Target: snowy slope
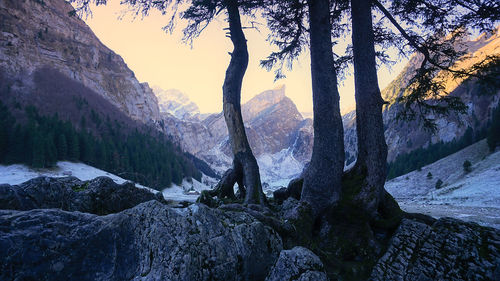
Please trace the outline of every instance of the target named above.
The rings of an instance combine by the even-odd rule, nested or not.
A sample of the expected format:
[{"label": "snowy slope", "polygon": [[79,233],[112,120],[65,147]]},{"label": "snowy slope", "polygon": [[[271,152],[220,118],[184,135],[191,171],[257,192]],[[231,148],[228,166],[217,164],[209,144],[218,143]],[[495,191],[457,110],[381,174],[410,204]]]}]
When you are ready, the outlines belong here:
[{"label": "snowy slope", "polygon": [[[63,161],[57,163],[57,167],[50,169],[32,169],[24,165],[17,164],[6,166],[0,165],[0,184],[6,183],[12,185],[20,184],[33,178],[41,176],[58,177],[74,176],[83,181],[90,180],[101,176],[105,176],[120,184],[126,182],[127,180],[113,174],[107,172],[82,163],[76,163]],[[171,187],[163,189],[162,193],[165,199],[177,201],[195,201],[202,190],[208,189],[214,185],[214,180],[204,175],[201,183],[193,179],[192,182],[183,181],[182,186],[172,185]],[[160,192],[153,189],[136,183],[137,188],[145,188],[155,193]]]},{"label": "snowy slope", "polygon": [[[466,220],[474,221],[493,226],[500,227],[500,151],[490,154],[485,139],[458,152],[424,167],[419,171],[415,171],[388,181],[385,186],[386,190],[394,196],[404,210],[415,212],[416,211],[426,213],[437,217],[446,216],[451,216]],[[472,163],[471,172],[465,172],[462,165],[466,159]],[[434,188],[438,179],[444,181],[441,189]],[[427,176],[429,172],[433,175],[430,180]]]}]

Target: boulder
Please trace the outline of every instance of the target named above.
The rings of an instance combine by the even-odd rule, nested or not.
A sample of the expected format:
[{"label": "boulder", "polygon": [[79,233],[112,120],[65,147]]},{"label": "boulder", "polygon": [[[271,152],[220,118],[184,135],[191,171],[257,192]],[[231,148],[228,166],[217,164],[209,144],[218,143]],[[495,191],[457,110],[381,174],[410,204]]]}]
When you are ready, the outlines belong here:
[{"label": "boulder", "polygon": [[442,218],[429,225],[419,221],[404,219],[389,242],[389,246],[385,254],[378,260],[371,274],[371,280],[499,280],[500,262],[500,231],[496,229],[483,227],[473,223],[468,223],[449,218]]},{"label": "boulder", "polygon": [[104,216],[78,212],[69,212],[58,209],[38,209],[26,211],[4,210],[0,211],[0,280],[66,280],[74,278],[81,280],[263,280],[276,261],[282,248],[281,239],[275,231],[243,212],[234,212],[211,209],[201,204],[194,204],[182,209],[174,209],[153,199],[121,212]]},{"label": "boulder", "polygon": [[282,250],[278,260],[271,270],[269,274],[266,278],[266,281],[276,281],[299,280],[303,281],[310,280],[320,281],[324,280],[328,280],[327,276],[324,270],[323,264],[320,259],[313,252],[306,248],[298,246],[290,250]]},{"label": "boulder", "polygon": [[282,204],[285,200],[291,197],[295,199],[300,200],[302,189],[303,182],[303,178],[297,178],[291,180],[286,188],[281,188],[273,192],[273,196],[276,201],[278,204]]},{"label": "boulder", "polygon": [[131,182],[126,182],[122,184],[118,184],[108,177],[99,177],[89,181],[81,181],[74,177],[53,178],[45,177],[39,177],[30,180],[19,185],[0,185],[0,209],[24,210],[57,208],[68,211],[77,211],[91,213],[101,215],[119,212],[126,209],[131,208],[143,202],[154,200],[161,202],[165,202],[160,192],[154,193],[146,189],[138,188]]}]

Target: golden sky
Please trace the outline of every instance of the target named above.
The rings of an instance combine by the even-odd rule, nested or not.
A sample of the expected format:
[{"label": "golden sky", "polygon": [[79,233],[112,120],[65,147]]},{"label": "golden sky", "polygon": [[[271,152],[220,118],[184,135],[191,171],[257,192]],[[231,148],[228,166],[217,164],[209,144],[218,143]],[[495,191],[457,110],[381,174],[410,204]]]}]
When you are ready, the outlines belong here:
[{"label": "golden sky", "polygon": [[[109,1],[107,6],[92,7],[92,15],[84,19],[101,41],[108,47],[120,55],[134,72],[139,81],[159,86],[164,89],[176,88],[183,92],[199,106],[201,112],[220,112],[222,108],[222,86],[226,68],[230,58],[228,53],[232,50],[230,39],[226,37],[223,30],[227,25],[222,15],[209,25],[199,38],[195,39],[193,48],[181,42],[182,34],[182,22],[171,36],[161,29],[168,22],[168,17],[153,13],[146,18],[139,17],[135,19],[129,15],[119,19],[125,7],[118,5],[119,1]],[[294,65],[293,70],[287,73],[287,78],[274,82],[274,75],[259,66],[259,61],[267,56],[273,49],[266,40],[267,36],[265,28],[261,28],[261,32],[251,29],[245,30],[250,56],[250,62],[243,82],[242,103],[264,91],[282,84],[286,84],[286,95],[293,100],[301,112],[312,112],[312,96],[309,53],[305,52]],[[354,108],[354,89],[352,75],[344,80],[340,88],[342,111]],[[379,80],[381,89],[391,81],[404,66],[404,61],[392,67],[392,72],[384,67],[379,70]]]}]

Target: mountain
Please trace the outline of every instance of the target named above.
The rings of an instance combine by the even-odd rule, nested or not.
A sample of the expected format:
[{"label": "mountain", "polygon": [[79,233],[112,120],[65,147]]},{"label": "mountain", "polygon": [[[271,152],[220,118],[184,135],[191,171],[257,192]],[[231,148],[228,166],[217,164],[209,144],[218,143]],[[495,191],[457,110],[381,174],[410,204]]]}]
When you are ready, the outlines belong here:
[{"label": "mountain", "polygon": [[127,116],[145,123],[159,120],[159,109],[155,95],[146,83],[139,83],[134,74],[127,66],[121,57],[102,44],[87,25],[77,17],[68,15],[74,9],[70,4],[62,0],[46,0],[42,1],[24,0],[2,0],[0,4],[0,71],[9,78],[16,81],[15,88],[21,91],[33,91],[34,74],[41,69],[54,69],[66,76],[81,83],[85,86],[101,96],[124,112]]},{"label": "mountain", "polygon": [[157,98],[147,84],[140,84],[121,57],[102,44],[82,20],[69,14],[75,9],[64,0],[22,1],[5,0],[0,3],[0,163],[5,164],[23,163],[38,168],[52,167],[60,160],[80,161],[95,167],[160,190],[169,186],[173,183],[180,184],[184,178],[202,178],[201,169],[210,171],[204,163],[187,154],[174,144],[166,134],[159,130],[160,113]]},{"label": "mountain", "polygon": [[[312,146],[312,119],[304,119],[291,99],[286,96],[286,89],[284,85],[274,89],[262,92],[242,105],[242,114],[250,144],[260,166],[263,181],[271,184],[277,181],[279,185],[287,184],[282,180],[287,180],[298,175],[302,171],[304,163],[310,158]],[[225,121],[222,113],[212,114],[201,120],[191,118],[185,119],[178,118],[174,115],[162,113],[162,124],[165,131],[172,136],[184,149],[206,161],[221,173],[231,166],[232,160]],[[182,100],[174,102],[181,105]]]},{"label": "mountain", "polygon": [[[475,221],[485,225],[500,228],[500,151],[491,153],[484,139],[451,155],[425,166],[420,169],[390,180],[385,185],[386,190],[393,195],[403,209],[409,212],[415,212],[424,213],[436,217],[453,217],[469,221]],[[463,168],[464,161],[468,161],[472,164],[468,171]],[[443,182],[440,187],[436,188],[437,181]]]},{"label": "mountain", "polygon": [[170,114],[175,117],[179,119],[188,119],[194,117],[198,117],[200,113],[198,106],[193,102],[183,93],[176,89],[172,89],[164,90],[157,86],[153,86],[153,91],[157,98],[160,111],[160,113],[165,114]]},{"label": "mountain", "polygon": [[[436,135],[425,129],[420,122],[414,121],[410,122],[399,121],[395,118],[402,107],[396,103],[396,99],[405,94],[405,90],[411,78],[423,60],[422,55],[416,53],[409,61],[403,70],[388,86],[381,91],[382,97],[390,103],[383,108],[383,115],[386,139],[388,146],[388,162],[393,161],[398,155],[409,152],[422,147],[440,142],[449,142],[463,136],[469,126],[477,134],[486,127],[491,117],[491,113],[500,98],[500,92],[498,88],[491,93],[485,90],[485,87],[474,79],[455,79],[442,73],[438,73],[435,79],[443,80],[447,91],[450,95],[459,97],[468,107],[466,114],[451,113],[447,116],[438,116],[428,115],[427,118],[435,118],[437,128]],[[480,61],[487,55],[500,54],[500,28],[492,35],[488,36],[484,34],[475,39],[461,42],[460,47],[467,52],[465,59],[456,65],[461,66],[467,66]],[[353,160],[352,156],[356,155],[357,147],[355,119],[355,110],[343,115],[345,136],[345,148],[348,156]],[[473,58],[467,58],[470,54]]]}]

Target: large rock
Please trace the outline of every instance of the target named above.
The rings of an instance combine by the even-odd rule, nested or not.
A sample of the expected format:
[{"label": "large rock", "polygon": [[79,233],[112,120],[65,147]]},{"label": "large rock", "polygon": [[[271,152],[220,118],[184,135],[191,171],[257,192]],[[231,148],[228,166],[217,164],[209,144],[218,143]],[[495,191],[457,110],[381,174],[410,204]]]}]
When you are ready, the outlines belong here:
[{"label": "large rock", "polygon": [[0,280],[67,280],[75,277],[81,280],[263,280],[277,259],[282,247],[281,239],[272,229],[257,221],[244,212],[233,212],[211,209],[203,205],[193,205],[184,209],[174,209],[156,201],[150,201],[119,213],[103,216],[52,209],[23,211],[0,210]]},{"label": "large rock", "polygon": [[292,250],[282,250],[278,260],[267,277],[265,281],[284,281],[288,280],[313,281],[317,281],[328,280],[327,276],[324,270],[323,264],[319,258],[313,252],[306,248],[302,247],[294,247]]},{"label": "large rock", "polygon": [[391,239],[387,251],[374,267],[371,277],[372,280],[500,280],[500,231],[495,229],[482,227],[476,224],[463,222],[449,218],[443,218],[430,225],[411,220],[403,220],[396,232]]},{"label": "large rock", "polygon": [[57,208],[68,211],[77,211],[91,213],[101,215],[119,212],[133,207],[141,203],[152,200],[156,200],[160,202],[165,202],[161,193],[154,193],[145,189],[137,188],[133,183],[129,182],[122,184],[118,184],[108,177],[99,177],[89,181],[81,181],[74,177],[59,178],[39,177],[16,186],[6,185],[8,184],[0,185],[0,209],[24,210]]}]

